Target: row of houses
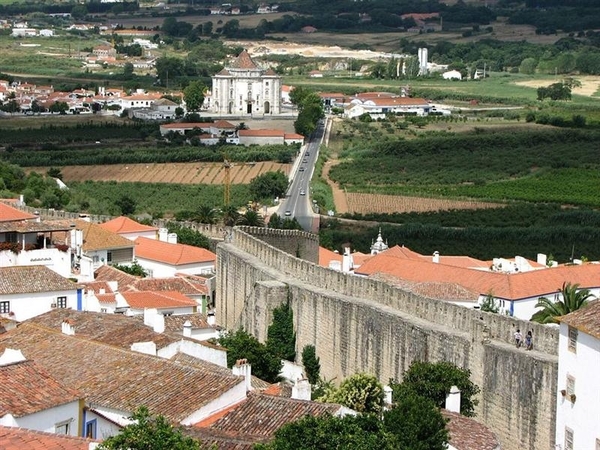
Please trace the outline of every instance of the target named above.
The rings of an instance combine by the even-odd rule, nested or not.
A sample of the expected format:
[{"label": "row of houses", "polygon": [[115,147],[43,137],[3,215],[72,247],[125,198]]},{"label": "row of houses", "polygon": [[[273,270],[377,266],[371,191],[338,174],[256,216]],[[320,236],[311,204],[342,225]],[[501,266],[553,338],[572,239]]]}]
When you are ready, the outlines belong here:
[{"label": "row of houses", "polygon": [[160,132],[162,136],[167,136],[171,133],[176,133],[184,135],[192,133],[205,145],[213,145],[218,143],[220,139],[225,138],[226,142],[231,144],[248,146],[253,145],[288,144],[302,144],[304,141],[304,136],[296,133],[288,133],[282,130],[272,129],[242,129],[238,130],[236,126],[225,120],[219,120],[213,123],[172,123],[160,125]]}]

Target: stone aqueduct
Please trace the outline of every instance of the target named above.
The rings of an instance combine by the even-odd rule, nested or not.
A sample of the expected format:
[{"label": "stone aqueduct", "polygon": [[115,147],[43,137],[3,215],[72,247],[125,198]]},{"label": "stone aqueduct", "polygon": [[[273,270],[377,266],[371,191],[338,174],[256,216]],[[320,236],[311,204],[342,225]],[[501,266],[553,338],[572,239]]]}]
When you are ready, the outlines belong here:
[{"label": "stone aqueduct", "polygon": [[[556,329],[513,319],[509,317],[472,310],[445,302],[425,298],[378,281],[343,274],[317,265],[318,253],[318,237],[304,232],[247,227],[234,229],[224,242],[218,245],[217,310],[219,323],[229,329],[243,327],[264,342],[274,308],[289,298],[294,312],[298,354],[306,344],[314,344],[321,359],[322,373],[325,378],[339,380],[356,372],[370,372],[386,383],[391,377],[401,381],[403,373],[414,360],[440,361],[446,360],[471,370],[473,380],[482,389],[476,417],[496,433],[504,450],[554,450],[554,439],[558,333]],[[517,327],[534,331],[536,349],[528,352],[511,346],[511,337]]]}]

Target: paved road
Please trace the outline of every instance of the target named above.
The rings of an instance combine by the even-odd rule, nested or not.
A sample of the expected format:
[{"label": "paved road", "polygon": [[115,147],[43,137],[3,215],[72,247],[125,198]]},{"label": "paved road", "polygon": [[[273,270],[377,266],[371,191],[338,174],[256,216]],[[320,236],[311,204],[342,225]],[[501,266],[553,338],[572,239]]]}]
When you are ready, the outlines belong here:
[{"label": "paved road", "polygon": [[319,215],[314,213],[310,198],[310,181],[314,172],[315,165],[318,158],[318,151],[324,135],[325,125],[325,120],[321,120],[306,145],[302,147],[302,152],[299,157],[299,163],[294,165],[293,177],[290,184],[285,200],[282,201],[278,212],[281,217],[295,217],[304,230],[317,233],[319,228]]}]

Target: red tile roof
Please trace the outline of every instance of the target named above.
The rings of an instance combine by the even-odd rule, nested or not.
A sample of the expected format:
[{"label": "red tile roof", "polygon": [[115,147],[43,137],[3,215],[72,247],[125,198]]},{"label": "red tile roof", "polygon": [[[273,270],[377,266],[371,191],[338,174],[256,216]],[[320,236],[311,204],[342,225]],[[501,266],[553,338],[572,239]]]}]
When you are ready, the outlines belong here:
[{"label": "red tile roof", "polygon": [[236,126],[225,120],[221,119],[216,121],[215,121],[213,125],[218,128],[223,129],[234,129],[237,127]]},{"label": "red tile roof", "polygon": [[299,419],[307,415],[320,416],[326,414],[335,414],[343,407],[339,405],[300,400],[250,392],[246,400],[218,415],[216,421],[212,416],[196,424],[195,428],[203,429],[207,428],[213,431],[218,431],[224,436],[234,438],[251,439],[255,442],[269,440],[281,426]]},{"label": "red tile roof", "polygon": [[0,404],[0,417],[10,414],[15,417],[21,417],[25,416],[78,400],[84,397],[81,393],[60,383],[44,369],[31,360],[0,366]]},{"label": "red tile roof", "polygon": [[28,357],[47,370],[50,375],[81,391],[88,402],[98,406],[125,412],[131,412],[141,405],[146,405],[152,414],[163,414],[169,421],[182,422],[200,409],[242,383],[244,378],[232,375],[228,369],[207,363],[205,368],[177,363],[161,358],[131,351],[77,337],[77,330],[73,337],[26,321],[15,329],[0,335],[0,348],[18,348]]},{"label": "red tile roof", "polygon": [[325,267],[329,267],[330,261],[337,261],[342,262],[342,255],[338,253],[332,251],[323,247],[319,247],[319,254],[318,265]]},{"label": "red tile roof", "polygon": [[80,437],[37,431],[21,428],[0,426],[0,448],[3,450],[89,450],[90,443],[97,442],[89,439]]},{"label": "red tile roof", "polygon": [[284,137],[285,133],[283,130],[263,129],[250,130],[246,129],[247,130],[239,130],[237,134],[241,137],[243,136],[250,137]]},{"label": "red tile roof", "polygon": [[251,58],[248,52],[244,49],[237,57],[228,68],[239,69],[257,69],[258,67]]},{"label": "red tile roof", "polygon": [[136,245],[135,249],[135,253],[138,258],[147,259],[173,265],[181,265],[212,262],[216,261],[216,255],[210,251],[205,249],[184,244],[173,244],[143,237],[139,237],[134,241]]},{"label": "red tile roof", "polygon": [[387,251],[374,256],[357,269],[355,273],[369,276],[378,273],[388,274],[403,280],[419,283],[431,282],[457,284],[470,291],[477,292],[483,296],[492,293],[495,297],[510,300],[517,300],[547,295],[555,293],[561,288],[564,282],[578,283],[583,288],[589,288],[600,287],[600,264],[591,264],[557,267],[510,274],[454,266],[423,260],[404,259],[388,255]]},{"label": "red tile roof", "polygon": [[449,443],[457,450],[500,450],[500,443],[494,434],[490,429],[471,418],[466,417],[459,414],[442,409],[441,411],[444,418],[449,419],[447,426],[450,436]]},{"label": "red tile roof", "polygon": [[125,216],[121,216],[99,225],[101,227],[107,230],[118,234],[151,231],[158,231],[157,227],[150,226],[141,224]]},{"label": "red tile roof", "polygon": [[564,323],[600,340],[600,300],[596,300],[591,302],[586,306],[576,311],[559,318],[560,322]]},{"label": "red tile roof", "polygon": [[284,139],[304,139],[304,136],[300,134],[294,133],[285,133],[284,135]]},{"label": "red tile roof", "polygon": [[25,212],[11,206],[3,202],[0,202],[0,222],[18,221],[25,220],[36,219],[37,216]]},{"label": "red tile roof", "polygon": [[148,291],[136,292],[131,291],[127,292],[122,292],[121,294],[132,309],[156,308],[161,309],[168,308],[197,307],[198,303],[195,301],[178,292],[172,291],[156,292]]},{"label": "red tile roof", "polygon": [[388,97],[378,98],[373,97],[363,99],[364,102],[371,102],[377,106],[420,106],[430,104],[425,99],[419,98],[400,97],[392,98]]},{"label": "red tile roof", "polygon": [[[77,289],[78,285],[67,279],[61,276],[46,266],[22,266],[0,267],[0,295],[19,294],[24,294],[42,292],[73,291]],[[29,300],[24,298],[22,301],[26,302]]]}]

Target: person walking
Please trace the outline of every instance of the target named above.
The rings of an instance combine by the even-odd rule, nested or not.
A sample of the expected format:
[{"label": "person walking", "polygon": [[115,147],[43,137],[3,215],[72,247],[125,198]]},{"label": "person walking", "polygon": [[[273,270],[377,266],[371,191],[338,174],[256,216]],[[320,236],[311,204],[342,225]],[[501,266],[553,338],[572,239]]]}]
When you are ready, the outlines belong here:
[{"label": "person walking", "polygon": [[530,331],[528,331],[525,338],[526,350],[532,350],[533,346],[532,336],[532,332]]},{"label": "person walking", "polygon": [[517,330],[514,334],[514,338],[516,347],[519,348],[521,346],[523,338],[519,328]]}]

